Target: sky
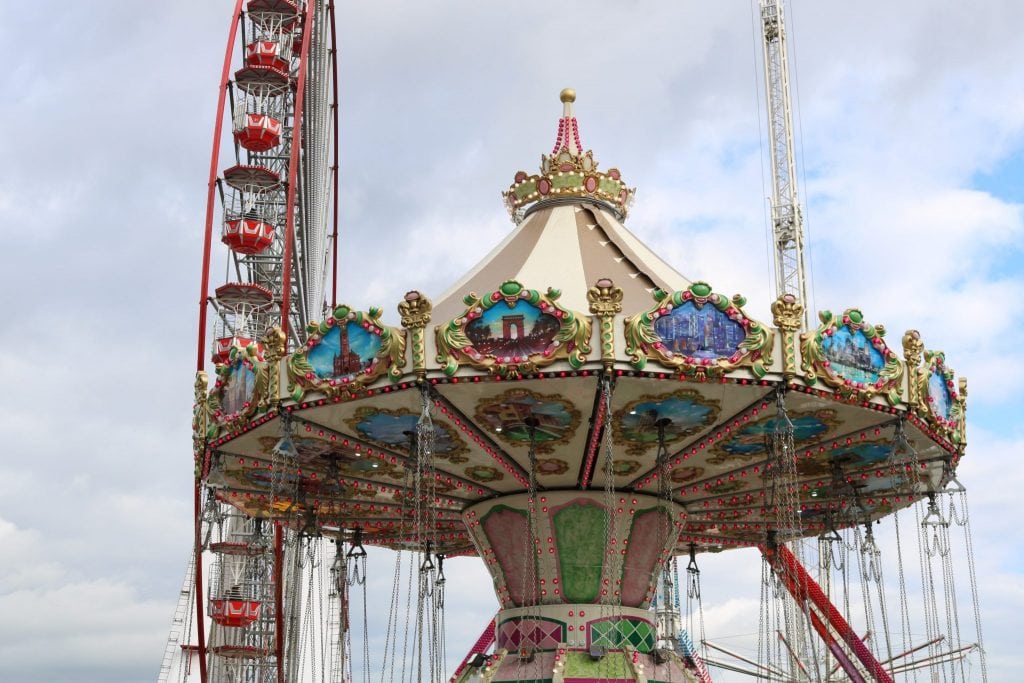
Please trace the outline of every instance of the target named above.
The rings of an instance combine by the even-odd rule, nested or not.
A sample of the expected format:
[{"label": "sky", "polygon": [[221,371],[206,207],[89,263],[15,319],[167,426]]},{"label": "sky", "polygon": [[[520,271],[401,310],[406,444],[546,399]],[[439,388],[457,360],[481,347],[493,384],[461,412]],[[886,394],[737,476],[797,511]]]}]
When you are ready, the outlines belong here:
[{"label": "sky", "polygon": [[[0,166],[0,289],[7,316],[0,328],[0,627],[0,680],[11,683],[155,680],[187,559],[191,524],[191,409],[205,194],[220,67],[232,4],[224,0],[41,2],[6,6],[0,42],[7,46],[0,111],[5,163]],[[765,114],[754,59],[758,48],[748,0],[598,0],[522,5],[445,0],[424,3],[380,1],[338,4],[342,112],[340,298],[359,309],[380,305],[392,325],[402,293],[414,288],[435,297],[512,229],[498,195],[520,169],[532,172],[554,139],[561,88],[575,87],[582,142],[606,169],[615,165],[639,192],[626,226],[687,276],[748,297],[747,314],[768,321],[770,269],[766,238]],[[956,373],[969,378],[968,451],[958,474],[970,498],[990,681],[1014,681],[1024,662],[1017,640],[1024,606],[1024,555],[1016,505],[1023,485],[1024,431],[1012,402],[1024,375],[1019,329],[1024,307],[1024,4],[1015,0],[828,3],[791,0],[798,152],[816,309],[861,308],[870,323],[884,323],[895,348],[904,330],[918,328],[928,348],[942,348]],[[702,558],[708,635],[730,643],[757,611],[760,560],[748,551]],[[449,595],[449,653],[464,652],[496,608],[488,579],[475,560],[451,561],[449,581],[464,588]],[[215,283],[225,258],[215,247]]]}]

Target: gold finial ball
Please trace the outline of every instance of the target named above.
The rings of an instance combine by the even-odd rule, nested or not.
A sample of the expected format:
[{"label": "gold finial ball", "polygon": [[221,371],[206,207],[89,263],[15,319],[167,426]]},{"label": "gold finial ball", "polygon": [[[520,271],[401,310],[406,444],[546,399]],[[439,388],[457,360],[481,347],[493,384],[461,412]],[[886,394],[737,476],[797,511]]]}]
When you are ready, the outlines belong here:
[{"label": "gold finial ball", "polygon": [[570,103],[575,102],[576,97],[576,93],[574,89],[570,88],[566,88],[561,91],[560,95],[560,99],[562,103]]}]

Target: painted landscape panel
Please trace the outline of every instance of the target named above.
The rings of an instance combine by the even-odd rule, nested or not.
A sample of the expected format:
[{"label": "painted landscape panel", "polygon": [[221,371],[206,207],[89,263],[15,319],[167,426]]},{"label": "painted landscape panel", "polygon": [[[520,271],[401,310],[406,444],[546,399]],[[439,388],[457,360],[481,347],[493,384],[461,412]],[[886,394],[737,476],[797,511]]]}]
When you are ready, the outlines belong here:
[{"label": "painted landscape panel", "polygon": [[[413,436],[416,432],[417,426],[420,416],[410,412],[394,413],[382,411],[368,414],[357,415],[355,426],[360,435],[368,440],[403,453],[409,453]],[[435,425],[433,452],[441,456],[463,449],[462,444],[456,443],[447,430]]]},{"label": "painted landscape panel", "polygon": [[222,394],[222,410],[225,415],[232,415],[238,413],[245,408],[245,404],[251,400],[255,385],[255,373],[241,359],[232,366]]},{"label": "painted landscape panel", "polygon": [[477,410],[477,415],[489,424],[492,429],[501,433],[504,438],[518,443],[530,443],[530,435],[529,418],[535,420],[535,438],[538,443],[563,439],[576,427],[570,404],[562,399],[544,400],[548,398],[528,391],[520,391],[508,396],[503,396],[501,401],[482,401]]},{"label": "painted landscape panel", "polygon": [[659,317],[654,323],[654,329],[668,350],[674,353],[702,359],[721,358],[731,356],[737,349],[746,336],[744,328],[738,323],[730,319],[726,314],[710,304],[698,308],[691,300],[673,309],[667,316]]},{"label": "painted landscape panel", "polygon": [[511,308],[501,302],[493,306],[466,326],[465,332],[475,349],[481,353],[498,359],[503,362],[512,362],[512,358],[524,358],[541,353],[548,347],[560,329],[560,324],[557,318],[542,312],[539,308],[523,300],[518,300]]},{"label": "painted landscape panel", "polygon": [[[773,416],[746,425],[734,432],[732,437],[716,446],[719,450],[734,456],[750,456],[767,452],[766,439],[773,433],[781,429],[783,425],[779,418]],[[820,437],[829,431],[830,425],[816,414],[790,414],[793,426],[795,443],[805,443]]]},{"label": "painted landscape panel", "polygon": [[851,331],[848,327],[842,326],[823,340],[821,346],[823,354],[830,364],[832,371],[846,379],[866,384],[872,384],[878,380],[885,363],[882,353],[872,345],[862,330]]},{"label": "painted landscape panel", "polygon": [[676,397],[672,396],[662,400],[640,401],[630,407],[629,411],[621,417],[621,431],[624,438],[632,442],[643,443],[655,443],[658,439],[658,429],[656,424],[659,419],[668,419],[669,423],[665,426],[665,437],[667,442],[675,441],[684,436],[692,434],[711,423],[718,414],[717,408],[696,396],[688,396]]},{"label": "painted landscape panel", "polygon": [[314,371],[321,378],[334,378],[354,375],[367,369],[372,365],[381,346],[381,341],[379,336],[368,331],[354,322],[349,321],[344,324],[333,327],[321,338],[320,342],[309,351],[308,360]]}]

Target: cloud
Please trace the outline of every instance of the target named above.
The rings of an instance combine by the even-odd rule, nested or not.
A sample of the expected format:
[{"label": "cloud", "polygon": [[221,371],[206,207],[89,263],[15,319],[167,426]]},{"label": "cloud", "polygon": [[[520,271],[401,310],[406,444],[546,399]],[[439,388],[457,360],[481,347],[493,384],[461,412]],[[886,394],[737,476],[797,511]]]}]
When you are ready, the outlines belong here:
[{"label": "cloud", "polygon": [[[191,522],[190,409],[204,204],[215,99],[230,6],[194,0],[127,12],[122,2],[99,0],[70,6],[27,3],[0,26],[0,36],[15,59],[8,67],[9,95],[0,104],[8,162],[0,170],[0,234],[5,239],[0,284],[9,297],[0,336],[0,425],[7,455],[0,467],[0,543],[17,561],[0,568],[0,613],[20,615],[4,624],[0,677],[6,680],[137,680],[155,673],[184,565]],[[543,10],[451,1],[415,4],[392,1],[338,6],[342,89],[341,301],[362,308],[380,304],[393,323],[395,305],[408,288],[437,294],[512,229],[498,196],[519,169],[533,170],[554,137],[560,88],[575,86],[582,137],[605,169],[616,165],[640,194],[627,226],[691,278],[707,279],[720,292],[746,294],[750,314],[769,319],[770,273],[766,245],[763,95],[754,71],[756,16],[744,3],[568,2]],[[1024,447],[1011,400],[1024,368],[1012,350],[1024,292],[1021,200],[1002,189],[1021,182],[1001,175],[1024,151],[1024,71],[1017,48],[1024,3],[999,0],[980,8],[951,0],[840,4],[789,2],[796,51],[794,89],[816,301],[820,308],[862,307],[870,322],[885,323],[891,347],[913,326],[970,382],[970,446],[959,476],[970,489],[993,680],[1011,680],[1021,664],[1009,639],[1024,602],[1012,509]],[[724,635],[751,633],[761,560],[743,551],[702,558],[708,630]],[[477,561],[451,564],[449,654],[460,658],[495,606],[488,577]],[[214,240],[215,282],[225,270],[225,253]],[[990,172],[1002,181],[978,184]]]}]

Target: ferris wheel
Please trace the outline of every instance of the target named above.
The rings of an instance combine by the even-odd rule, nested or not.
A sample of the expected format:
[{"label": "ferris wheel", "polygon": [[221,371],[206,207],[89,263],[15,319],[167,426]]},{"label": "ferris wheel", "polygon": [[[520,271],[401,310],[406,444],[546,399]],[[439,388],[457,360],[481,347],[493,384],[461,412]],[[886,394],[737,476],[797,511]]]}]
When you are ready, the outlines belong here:
[{"label": "ferris wheel", "polygon": [[[236,2],[222,75],[208,188],[203,275],[201,291],[198,370],[203,370],[206,345],[206,317],[208,308],[215,312],[214,335],[220,360],[225,361],[232,345],[243,350],[278,318],[292,348],[309,321],[324,311],[329,248],[337,233],[337,84],[334,42],[333,3],[321,0],[251,0]],[[226,285],[209,298],[210,269],[215,263],[212,236],[219,213]]]},{"label": "ferris wheel", "polygon": [[[327,292],[331,250],[337,238],[338,98],[333,1],[324,0],[237,0],[231,19],[220,82],[208,185],[197,348],[197,373],[203,383],[208,360],[219,370],[236,366],[248,368],[265,357],[267,331],[278,324],[282,350],[297,347],[309,321],[320,316],[335,295]],[[284,640],[281,618],[292,609],[283,586],[295,561],[285,530],[234,513],[196,483],[196,540],[160,672],[159,680],[232,680],[273,681],[283,674],[283,649],[295,645]],[[241,411],[249,382],[240,382],[225,397],[222,411]],[[222,248],[213,245],[218,226]],[[211,293],[211,277],[221,280]]]}]

